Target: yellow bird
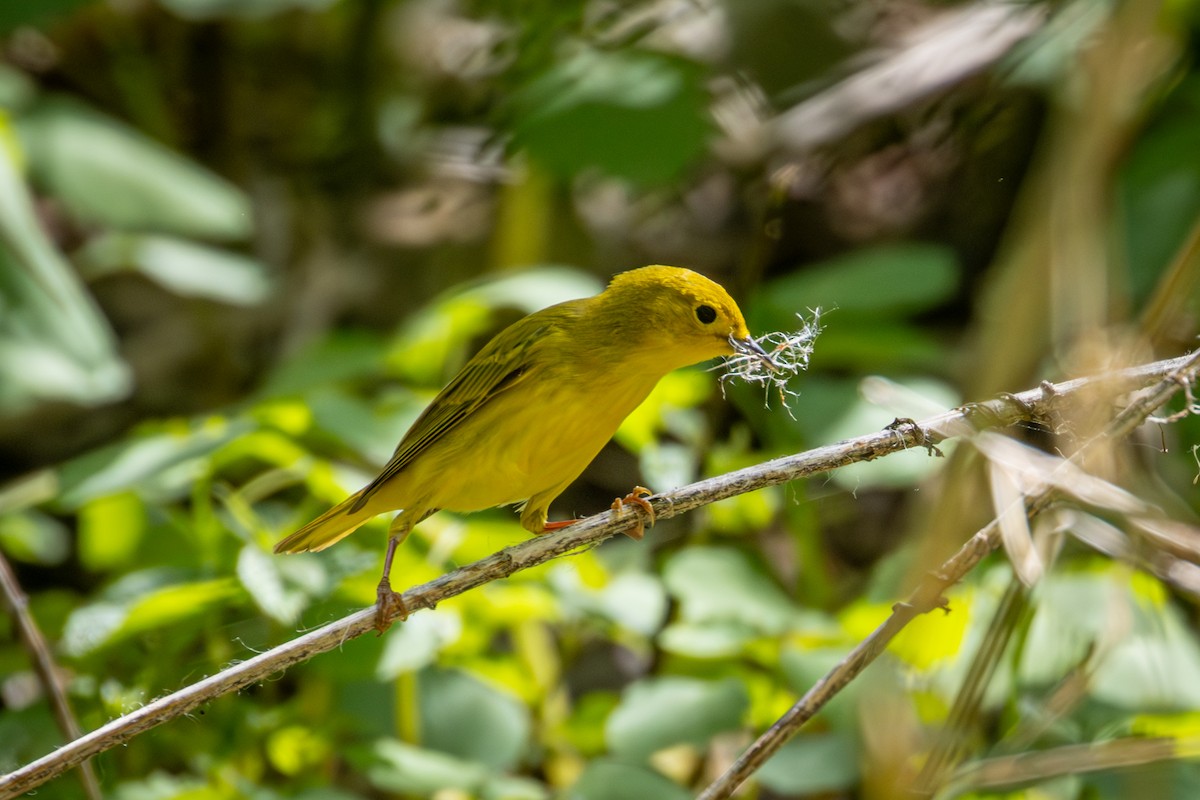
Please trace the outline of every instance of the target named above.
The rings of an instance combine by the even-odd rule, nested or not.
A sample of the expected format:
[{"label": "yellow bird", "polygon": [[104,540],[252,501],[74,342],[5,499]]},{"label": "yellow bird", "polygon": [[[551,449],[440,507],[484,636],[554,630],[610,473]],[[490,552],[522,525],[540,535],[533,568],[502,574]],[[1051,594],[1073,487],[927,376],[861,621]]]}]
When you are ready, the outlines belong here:
[{"label": "yellow bird", "polygon": [[[407,432],[381,473],[369,484],[277,544],[275,553],[318,551],[330,546],[379,514],[399,509],[391,524],[382,577],[378,587],[377,628],[385,630],[392,610],[403,607],[389,584],[394,549],[420,521],[441,509],[464,512],[521,503],[521,525],[537,535],[573,522],[547,522],[549,504],[573,482],[662,377],[672,370],[723,355],[751,354],[773,369],[773,361],[750,335],[739,307],[720,285],[692,271],[678,267],[650,266],[618,274],[597,296],[560,303],[524,317],[494,337],[435,398]],[[624,500],[641,504],[653,515],[640,486]]]}]

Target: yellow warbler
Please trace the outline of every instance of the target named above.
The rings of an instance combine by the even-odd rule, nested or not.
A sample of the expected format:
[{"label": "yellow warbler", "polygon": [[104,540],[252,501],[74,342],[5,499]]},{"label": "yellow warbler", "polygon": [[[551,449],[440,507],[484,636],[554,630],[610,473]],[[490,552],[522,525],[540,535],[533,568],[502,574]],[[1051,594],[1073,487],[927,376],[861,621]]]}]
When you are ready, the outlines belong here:
[{"label": "yellow warbler", "polygon": [[[372,482],[276,545],[277,554],[320,550],[334,544],[380,513],[400,510],[392,522],[378,594],[377,626],[382,632],[400,597],[391,591],[389,576],[394,550],[416,524],[439,509],[466,512],[522,502],[521,525],[536,534],[571,523],[547,523],[547,507],[576,478],[663,376],[674,369],[723,355],[750,354],[772,367],[773,361],[751,337],[737,304],[720,285],[688,269],[651,265],[617,275],[603,292],[593,297],[564,302],[526,316],[495,336],[431,402],[400,442],[392,458]],[[640,503],[653,515],[640,487],[625,500]]]}]

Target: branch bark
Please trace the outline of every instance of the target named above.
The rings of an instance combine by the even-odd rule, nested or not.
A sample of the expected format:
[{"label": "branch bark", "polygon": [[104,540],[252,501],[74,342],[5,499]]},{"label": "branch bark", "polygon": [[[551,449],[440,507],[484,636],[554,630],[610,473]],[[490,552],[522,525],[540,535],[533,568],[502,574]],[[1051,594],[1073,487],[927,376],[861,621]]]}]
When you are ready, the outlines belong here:
[{"label": "branch bark", "polygon": [[[1148,364],[1099,376],[1063,382],[946,412],[919,423],[898,424],[880,431],[707,479],[650,498],[657,518],[669,518],[725,498],[833,470],[855,462],[867,461],[912,447],[932,447],[941,441],[981,430],[1049,416],[1057,403],[1079,392],[1100,385],[1114,395],[1140,389],[1195,363],[1200,357],[1195,355]],[[209,701],[255,683],[374,629],[374,606],[352,614],[139,708],[0,778],[0,800],[18,797],[96,755],[119,745],[156,726],[187,713]],[[411,613],[503,577],[600,542],[635,527],[642,512],[630,504],[623,513],[607,511],[580,521],[561,531],[525,541],[402,593],[404,605]],[[918,598],[915,603],[898,605],[896,614],[850,656],[861,661],[854,672],[829,676],[809,692],[832,695],[881,651],[891,637],[931,602]],[[963,574],[992,548],[982,531],[950,562],[948,575]],[[704,798],[729,796],[705,793]],[[931,597],[935,606],[940,590]]]}]

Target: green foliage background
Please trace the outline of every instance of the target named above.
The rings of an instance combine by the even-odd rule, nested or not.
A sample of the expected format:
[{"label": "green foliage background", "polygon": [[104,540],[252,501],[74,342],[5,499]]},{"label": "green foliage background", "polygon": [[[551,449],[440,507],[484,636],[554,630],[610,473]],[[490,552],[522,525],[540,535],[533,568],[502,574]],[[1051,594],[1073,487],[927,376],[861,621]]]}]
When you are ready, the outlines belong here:
[{"label": "green foliage background", "polygon": [[[699,368],[670,375],[554,511],[559,517],[596,512],[637,483],[662,489],[998,392],[1128,359],[1135,328],[1138,359],[1181,352],[1195,337],[1195,232],[1200,199],[1200,84],[1195,67],[1196,3],[1045,3],[1050,21],[990,70],[909,102],[812,151],[793,151],[772,133],[775,115],[836,85],[867,57],[901,45],[908,26],[961,5],[800,1],[607,3],[407,0],[46,0],[0,6],[0,543],[58,657],[70,697],[85,730],[374,600],[386,519],[325,553],[276,558],[273,543],[368,480],[424,405],[483,340],[523,313],[598,290],[613,272],[651,262],[689,265],[719,279],[739,297],[755,332],[796,328],[795,314],[821,306],[827,328],[791,407]],[[985,492],[921,452],[738,498],[656,526],[642,543],[617,541],[489,585],[164,726],[96,760],[105,796],[126,800],[255,798],[619,799],[691,797],[884,617],[914,577],[991,515]],[[990,690],[969,750],[974,758],[1140,734],[1192,741],[1200,730],[1200,661],[1194,601],[1153,578],[1075,546],[1046,578]],[[928,748],[1011,573],[999,556],[949,597],[953,613],[924,618],[757,775],[744,797],[895,797]],[[417,584],[523,538],[513,513],[505,509],[464,517],[438,513],[400,550],[393,581]],[[16,768],[62,741],[11,620],[0,618],[0,769]],[[1146,438],[1120,482],[1190,523],[1196,510],[1193,419]],[[1200,772],[1186,760],[1141,770],[1067,775],[1009,796],[1119,798],[1149,780],[1160,797],[1196,797]],[[1085,694],[1059,716],[1048,711],[1057,686],[1083,662],[1091,669]],[[69,775],[39,789],[38,797],[80,797]],[[1049,431],[1017,431],[1050,448]]]}]

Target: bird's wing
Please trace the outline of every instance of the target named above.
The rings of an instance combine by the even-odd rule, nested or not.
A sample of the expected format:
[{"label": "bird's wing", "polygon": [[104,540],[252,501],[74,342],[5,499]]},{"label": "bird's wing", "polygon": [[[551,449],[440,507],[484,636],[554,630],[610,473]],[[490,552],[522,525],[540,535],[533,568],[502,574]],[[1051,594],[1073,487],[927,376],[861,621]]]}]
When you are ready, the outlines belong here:
[{"label": "bird's wing", "polygon": [[369,497],[431,446],[453,431],[473,413],[501,393],[526,380],[536,365],[537,347],[550,328],[556,327],[556,315],[546,313],[547,309],[517,321],[499,334],[474,356],[419,416],[397,447],[392,457],[378,476],[364,488],[351,509],[351,513],[364,506]]}]

